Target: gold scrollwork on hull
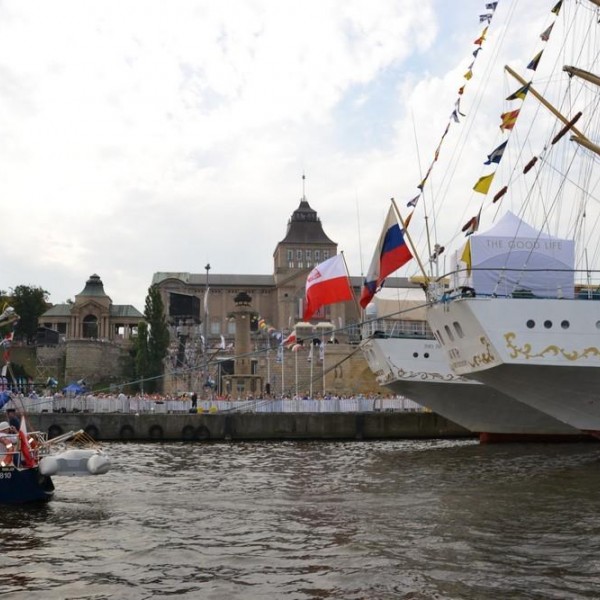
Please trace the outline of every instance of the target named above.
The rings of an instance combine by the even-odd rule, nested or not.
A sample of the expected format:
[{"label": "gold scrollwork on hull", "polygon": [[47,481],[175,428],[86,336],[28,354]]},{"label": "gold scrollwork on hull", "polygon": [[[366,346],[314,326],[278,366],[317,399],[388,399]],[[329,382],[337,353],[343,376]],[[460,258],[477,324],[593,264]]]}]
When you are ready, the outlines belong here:
[{"label": "gold scrollwork on hull", "polygon": [[491,345],[489,341],[485,335],[479,338],[480,343],[485,347],[485,351],[479,354],[474,355],[470,361],[469,360],[469,365],[471,368],[475,368],[495,362],[496,362],[496,358],[493,353],[491,349]]},{"label": "gold scrollwork on hull", "polygon": [[460,376],[448,373],[449,374],[443,374],[435,372],[407,371],[401,368],[396,368],[396,375],[395,379],[400,380],[418,380],[425,381],[462,382],[469,381]]},{"label": "gold scrollwork on hull", "polygon": [[559,356],[564,358],[569,361],[577,361],[581,359],[600,356],[600,350],[596,347],[589,347],[582,350],[570,350],[570,351],[553,344],[547,346],[538,352],[533,352],[531,344],[525,342],[520,348],[514,343],[518,334],[513,332],[509,332],[504,335],[507,347],[510,353],[510,358],[514,359],[522,357],[528,360],[538,358],[542,358],[548,355],[555,357]]}]

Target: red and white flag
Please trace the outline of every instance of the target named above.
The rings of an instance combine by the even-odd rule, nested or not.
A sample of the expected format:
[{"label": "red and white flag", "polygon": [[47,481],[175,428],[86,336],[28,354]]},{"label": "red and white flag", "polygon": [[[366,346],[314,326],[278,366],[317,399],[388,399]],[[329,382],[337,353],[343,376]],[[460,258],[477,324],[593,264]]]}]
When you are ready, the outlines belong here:
[{"label": "red and white flag", "polygon": [[308,321],[322,306],[350,300],[354,298],[343,256],[339,254],[317,265],[309,274],[306,283],[305,302],[303,320]]},{"label": "red and white flag", "polygon": [[36,463],[32,453],[26,424],[25,415],[21,415],[20,428],[18,432],[20,443],[21,452],[23,459],[24,465],[28,468],[34,467]]}]

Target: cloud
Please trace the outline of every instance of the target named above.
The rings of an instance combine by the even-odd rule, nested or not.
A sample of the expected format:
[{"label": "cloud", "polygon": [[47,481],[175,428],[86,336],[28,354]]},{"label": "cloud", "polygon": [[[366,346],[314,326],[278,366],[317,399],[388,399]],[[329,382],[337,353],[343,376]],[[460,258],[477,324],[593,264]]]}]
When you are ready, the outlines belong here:
[{"label": "cloud", "polygon": [[[154,0],[19,2],[0,3],[3,33],[0,37],[0,120],[2,127],[0,194],[3,199],[3,235],[0,242],[4,265],[3,288],[35,283],[48,290],[54,303],[78,294],[90,274],[98,272],[114,302],[142,307],[154,271],[201,271],[208,260],[214,273],[272,273],[272,254],[302,193],[301,173],[307,172],[307,199],[318,212],[328,235],[346,252],[352,273],[358,275],[376,237],[391,194],[405,201],[418,181],[419,163],[415,155],[413,119],[419,123],[422,169],[438,140],[464,66],[463,58],[476,34],[479,3],[469,0],[470,18],[447,34],[442,25],[462,22],[443,2],[402,0],[310,0],[300,3],[270,0],[178,1]],[[360,227],[364,249],[355,243]]]}]

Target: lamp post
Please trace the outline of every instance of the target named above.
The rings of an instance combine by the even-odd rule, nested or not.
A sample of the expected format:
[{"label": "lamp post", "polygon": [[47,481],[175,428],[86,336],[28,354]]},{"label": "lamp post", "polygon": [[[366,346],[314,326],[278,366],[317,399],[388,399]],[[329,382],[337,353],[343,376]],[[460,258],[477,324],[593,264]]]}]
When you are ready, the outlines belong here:
[{"label": "lamp post", "polygon": [[204,374],[205,380],[202,387],[205,389],[209,382],[208,367],[208,325],[209,313],[208,308],[209,286],[209,272],[211,268],[210,264],[208,262],[205,267],[206,273],[206,279],[204,301],[204,342],[203,346],[204,360]]}]

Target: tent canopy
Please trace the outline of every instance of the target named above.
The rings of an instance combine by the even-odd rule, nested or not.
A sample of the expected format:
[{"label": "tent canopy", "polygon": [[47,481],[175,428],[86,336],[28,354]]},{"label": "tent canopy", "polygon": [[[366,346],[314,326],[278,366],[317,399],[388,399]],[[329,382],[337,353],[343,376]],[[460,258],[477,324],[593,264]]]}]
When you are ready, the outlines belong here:
[{"label": "tent canopy", "polygon": [[477,232],[470,236],[471,284],[478,294],[509,295],[519,293],[544,297],[574,297],[574,273],[575,253],[573,240],[557,238],[537,230],[526,223],[513,213],[507,212],[494,227],[484,232]]},{"label": "tent canopy", "polygon": [[73,382],[75,383],[71,383],[62,389],[63,393],[77,394],[82,393],[85,391],[85,387],[82,386],[77,383]]}]

